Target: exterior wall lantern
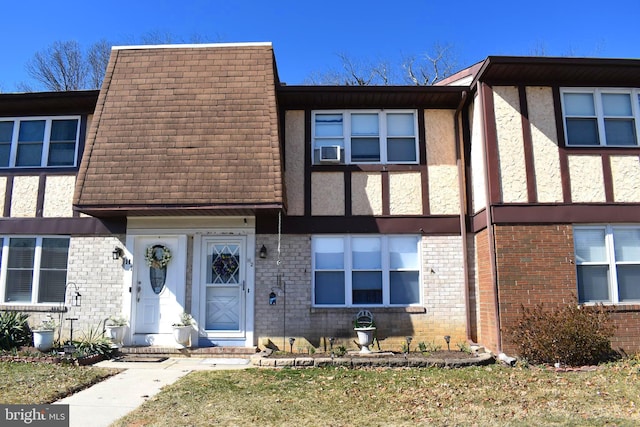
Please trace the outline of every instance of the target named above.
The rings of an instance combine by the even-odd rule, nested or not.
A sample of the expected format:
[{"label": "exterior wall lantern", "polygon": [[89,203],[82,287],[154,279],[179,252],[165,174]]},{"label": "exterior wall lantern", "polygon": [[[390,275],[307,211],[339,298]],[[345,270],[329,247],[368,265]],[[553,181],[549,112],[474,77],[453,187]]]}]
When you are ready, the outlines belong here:
[{"label": "exterior wall lantern", "polygon": [[259,257],[263,259],[267,257],[267,249],[265,245],[263,244],[259,252]]},{"label": "exterior wall lantern", "polygon": [[119,247],[115,247],[113,251],[112,252],[112,259],[115,260],[122,259],[122,264],[124,268],[124,266],[128,266],[131,264],[131,260],[128,259],[125,255],[125,253],[123,249]]}]

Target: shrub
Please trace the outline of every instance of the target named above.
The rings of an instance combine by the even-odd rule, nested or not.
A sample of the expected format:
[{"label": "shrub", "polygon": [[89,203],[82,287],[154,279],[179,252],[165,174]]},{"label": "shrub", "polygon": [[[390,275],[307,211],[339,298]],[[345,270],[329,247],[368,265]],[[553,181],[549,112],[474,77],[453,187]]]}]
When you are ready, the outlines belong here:
[{"label": "shrub", "polygon": [[18,312],[2,312],[0,315],[0,349],[4,350],[8,350],[30,345],[32,340],[32,333],[28,323],[28,315]]},{"label": "shrub", "polygon": [[616,327],[611,323],[609,314],[603,305],[583,307],[574,302],[556,309],[545,310],[542,304],[529,308],[522,307],[523,314],[513,329],[507,331],[507,337],[519,350],[519,355],[531,363],[561,363],[572,366],[595,364],[611,359],[613,352],[610,341]]},{"label": "shrub", "polygon": [[110,357],[113,351],[110,340],[102,335],[102,331],[93,327],[84,332],[81,339],[72,341],[72,343],[76,348],[77,353],[83,356],[99,354],[108,357]]}]

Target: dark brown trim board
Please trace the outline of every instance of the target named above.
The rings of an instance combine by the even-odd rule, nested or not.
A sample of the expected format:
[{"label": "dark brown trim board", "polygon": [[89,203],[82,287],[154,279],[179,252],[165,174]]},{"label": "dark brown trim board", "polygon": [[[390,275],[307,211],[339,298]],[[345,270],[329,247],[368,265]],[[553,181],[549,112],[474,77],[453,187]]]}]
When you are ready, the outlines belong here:
[{"label": "dark brown trim board", "polygon": [[609,204],[565,204],[561,205],[505,205],[492,207],[492,224],[556,224],[579,223],[614,223],[637,222],[640,217],[640,204],[627,204],[623,205]]},{"label": "dark brown trim board", "polygon": [[499,169],[499,157],[497,145],[497,133],[494,106],[493,88],[483,83],[481,86],[483,100],[482,103],[485,127],[484,131],[485,133],[484,140],[486,153],[487,183],[489,191],[489,198],[486,203],[493,204],[500,203],[502,199]]},{"label": "dark brown trim board", "polygon": [[99,235],[122,234],[126,233],[126,219],[122,218],[109,220],[102,220],[95,218],[84,217],[80,218],[8,218],[0,219],[0,234],[25,234],[36,235],[40,234],[53,235]]},{"label": "dark brown trim board", "polygon": [[[282,217],[282,233],[287,234],[317,234],[346,233],[421,234],[460,234],[460,221],[457,215],[449,216],[427,217],[414,216],[408,217],[369,217],[361,216],[341,217],[328,216],[306,217]],[[278,227],[278,221],[277,216],[264,216],[256,216],[256,234],[270,234],[277,233]]]}]

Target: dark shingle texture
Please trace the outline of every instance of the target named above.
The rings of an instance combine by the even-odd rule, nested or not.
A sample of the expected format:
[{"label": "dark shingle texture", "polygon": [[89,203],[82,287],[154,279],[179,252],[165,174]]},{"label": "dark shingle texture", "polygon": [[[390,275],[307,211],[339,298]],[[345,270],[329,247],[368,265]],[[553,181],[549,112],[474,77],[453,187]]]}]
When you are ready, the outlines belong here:
[{"label": "dark shingle texture", "polygon": [[84,156],[80,168],[74,201],[77,208],[89,212],[94,208],[124,210],[139,207],[163,209],[170,206],[201,207],[282,204],[282,191],[273,51],[271,45],[239,45],[241,46],[172,47],[113,50],[88,137]]}]

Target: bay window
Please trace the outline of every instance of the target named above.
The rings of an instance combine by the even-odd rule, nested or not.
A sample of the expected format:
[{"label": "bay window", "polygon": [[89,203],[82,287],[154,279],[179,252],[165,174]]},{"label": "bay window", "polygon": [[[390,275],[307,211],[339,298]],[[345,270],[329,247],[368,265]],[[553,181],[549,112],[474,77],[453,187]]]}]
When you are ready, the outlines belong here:
[{"label": "bay window", "polygon": [[566,146],[638,146],[638,136],[640,113],[640,89],[620,89],[598,88],[594,89],[582,88],[563,88],[561,94]]},{"label": "bay window", "polygon": [[314,236],[312,240],[313,262],[313,305],[318,306],[367,306],[378,305],[387,306],[391,305],[404,306],[420,304],[420,275],[419,236],[381,236],[359,235],[357,236]]},{"label": "bay window", "polygon": [[608,302],[612,303],[627,302],[640,302],[640,227],[634,226],[607,226],[574,227],[574,241],[577,270],[578,294],[579,302]]},{"label": "bay window", "polygon": [[67,278],[67,271],[69,239],[57,237],[24,237],[5,237],[3,240],[0,276],[4,289],[2,302],[12,304],[64,303]]},{"label": "bay window", "polygon": [[410,110],[363,110],[341,111],[317,111],[313,113],[312,137],[313,141],[313,164],[334,163],[348,164],[357,163],[417,163],[418,159],[416,111]]}]

